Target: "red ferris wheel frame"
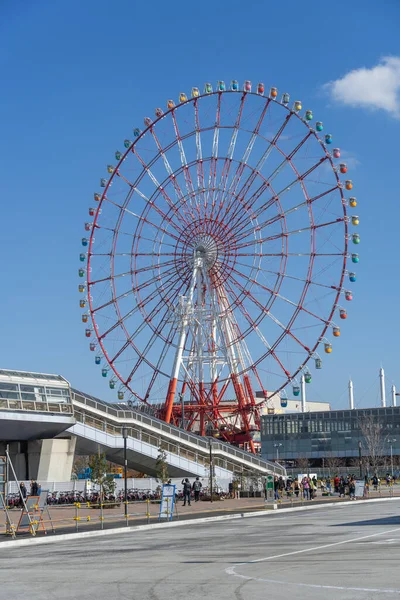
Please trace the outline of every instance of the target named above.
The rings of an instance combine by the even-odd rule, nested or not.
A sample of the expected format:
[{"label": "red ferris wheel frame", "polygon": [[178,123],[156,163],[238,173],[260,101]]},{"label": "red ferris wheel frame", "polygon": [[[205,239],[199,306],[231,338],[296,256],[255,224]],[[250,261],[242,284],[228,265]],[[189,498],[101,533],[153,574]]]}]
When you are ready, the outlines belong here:
[{"label": "red ferris wheel frame", "polygon": [[[170,376],[165,402],[156,408],[158,415],[170,422],[190,428],[197,426],[202,435],[211,429],[229,441],[246,442],[254,449],[251,432],[260,427],[260,411],[267,397],[260,400],[254,392],[254,384],[265,390],[258,368],[271,355],[286,377],[268,396],[278,394],[301,372],[323,342],[327,352],[332,348],[325,336],[331,326],[343,292],[349,240],[347,204],[342,188],[352,189],[352,182],[342,184],[334,160],[326,145],[298,110],[269,96],[261,96],[264,102],[254,126],[247,130],[241,124],[247,100],[261,95],[244,90],[218,90],[187,99],[158,116],[154,121],[146,120],[147,126],[120,156],[101,195],[95,194],[98,204],[93,221],[85,228],[90,230],[87,258],[87,299],[94,332],[103,358],[115,376],[142,403],[154,406],[151,390],[158,375]],[[301,207],[308,213],[311,245],[303,288],[291,315],[284,325],[273,316],[272,309],[279,299],[295,305],[281,293],[285,279],[298,279],[285,271],[289,259],[288,240],[306,229],[291,229],[292,214],[296,207],[284,210],[282,198],[298,183],[304,197]],[[174,362],[174,375],[161,370],[161,363],[154,364],[133,339],[139,338],[145,328],[151,330],[150,340],[163,340],[163,351],[180,345],[175,341],[185,322],[187,330],[180,359]],[[127,215],[132,197],[143,197],[143,208],[133,229],[129,271],[120,274],[116,266],[122,224]],[[255,360],[236,357],[249,354],[245,340],[267,318],[277,321],[280,333]],[[335,286],[313,281],[314,260],[323,256],[341,256],[341,265]],[[119,280],[129,273],[132,287],[135,296],[134,313],[141,319],[133,337],[119,303],[131,292],[119,293]],[[316,244],[316,233],[339,224],[343,225],[343,250],[336,253],[320,253]],[[310,286],[319,286],[333,293],[330,310],[322,318],[305,304]],[[333,193],[340,194],[341,215],[323,223],[314,220],[313,206]],[[315,320],[323,326],[312,344],[303,343],[292,329],[300,313]],[[296,369],[289,371],[280,356],[283,340],[288,337],[302,348],[302,359]],[[310,196],[307,184],[312,174],[321,171],[326,164],[333,176],[332,187]],[[269,140],[261,130],[266,116],[274,105],[287,112],[274,135]],[[294,119],[307,129],[294,148],[286,151],[278,144]],[[316,139],[322,155],[301,172],[295,161],[311,140]],[[221,120],[222,97],[240,94],[235,123],[227,125]],[[199,103],[216,98],[215,123],[203,128],[200,124]],[[276,276],[274,285],[259,281],[260,260],[279,260],[279,268],[268,272]],[[193,108],[195,127],[182,133],[177,113],[184,106]],[[135,373],[144,366],[153,372],[145,394],[139,393],[134,382]],[[110,257],[110,272],[106,277],[92,276],[92,263],[100,256]],[[166,147],[161,144],[157,126],[167,119],[173,123],[174,138]],[[255,168],[247,163],[256,139],[265,141],[267,148]],[[139,357],[130,372],[121,374],[118,361],[130,349]],[[96,253],[95,237],[102,228],[110,233],[110,244],[105,253]],[[296,178],[277,191],[272,184],[288,164]],[[117,214],[115,226],[102,227],[102,207],[110,204]],[[112,307],[116,314],[116,320],[106,329],[97,323],[97,315]],[[109,335],[118,330],[126,337],[124,342],[117,352],[106,347]],[[229,130],[231,141],[225,156],[218,156],[218,137],[224,129]],[[238,135],[243,132],[250,138],[240,161],[233,156]],[[110,189],[116,180],[125,182],[128,190],[122,202],[113,198]],[[268,177],[261,170],[273,151],[283,160]],[[133,157],[141,169],[132,182],[124,170],[124,162]],[[102,305],[94,300],[94,291],[101,286],[110,287],[111,294]],[[213,135],[211,156],[201,154],[201,136]],[[141,252],[143,240],[159,247],[158,264],[144,262],[155,258],[156,252]],[[175,328],[166,326],[166,321],[181,301],[181,312]],[[146,147],[140,142],[149,139],[156,145],[150,162],[143,158]],[[208,342],[198,340],[210,326],[207,320],[213,322],[215,340]],[[198,380],[198,374],[214,362],[213,374],[206,383]],[[229,376],[216,375],[215,365],[225,360]],[[196,139],[196,156],[186,159],[185,148]],[[150,179],[153,185],[152,195],[146,196],[139,187]],[[281,252],[266,252],[261,248],[280,241]],[[160,181],[153,172],[162,162],[167,175]],[[174,149],[180,156],[180,164],[173,169],[170,162]],[[235,317],[236,311],[248,328],[242,332]],[[182,386],[179,396],[188,395],[187,400],[177,402],[179,380]],[[182,300],[188,292],[192,296],[184,310]],[[264,303],[252,289],[269,296]],[[277,225],[278,232],[268,236],[266,230]],[[249,298],[257,319],[247,311]],[[154,273],[150,280],[140,281],[146,272]],[[228,389],[235,398],[223,401]],[[186,339],[191,335],[191,350]],[[273,207],[277,214],[268,216]],[[267,202],[259,201],[269,194]]]}]

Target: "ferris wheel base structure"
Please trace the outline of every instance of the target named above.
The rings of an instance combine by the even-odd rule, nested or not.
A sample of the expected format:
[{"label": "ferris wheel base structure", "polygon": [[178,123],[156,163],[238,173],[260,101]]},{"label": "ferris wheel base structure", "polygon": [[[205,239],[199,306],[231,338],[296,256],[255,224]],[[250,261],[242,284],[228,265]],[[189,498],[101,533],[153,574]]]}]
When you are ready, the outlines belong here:
[{"label": "ferris wheel base structure", "polygon": [[108,177],[99,179],[103,191],[94,193],[95,206],[88,209],[92,221],[86,222],[80,262],[82,320],[96,364],[120,398],[144,406],[169,424],[255,450],[254,436],[260,431],[261,414],[274,396],[287,401],[286,387],[291,386],[294,397],[300,395],[300,386],[311,383],[310,363],[322,369],[321,349],[328,356],[333,350],[332,338],[341,337],[339,321],[348,318],[345,303],[354,299],[349,285],[357,281],[356,273],[347,269],[348,262],[359,263],[359,254],[350,251],[350,243],[360,244],[360,235],[349,228],[359,225],[359,217],[347,212],[358,205],[355,196],[346,197],[353,188],[353,181],[340,177],[349,171],[338,147],[332,149],[333,135],[324,131],[322,120],[313,124],[313,112],[297,100],[292,103],[286,91],[279,99],[277,87],[266,91],[264,84],[232,80],[230,86],[219,80],[216,88],[206,82],[203,93],[194,86],[190,96],[180,92],[178,104],[168,99],[166,110],[155,108],[155,118],[144,117],[144,129],[133,127],[133,140],[124,139],[124,150],[115,152],[116,164],[107,166]]}]

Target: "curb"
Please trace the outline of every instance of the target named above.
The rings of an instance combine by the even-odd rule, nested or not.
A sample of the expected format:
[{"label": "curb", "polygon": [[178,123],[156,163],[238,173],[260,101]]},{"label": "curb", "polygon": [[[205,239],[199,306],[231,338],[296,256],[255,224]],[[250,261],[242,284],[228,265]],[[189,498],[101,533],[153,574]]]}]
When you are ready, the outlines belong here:
[{"label": "curb", "polygon": [[[137,531],[150,530],[201,524],[206,523],[262,516],[266,517],[270,517],[287,513],[300,512],[314,510],[319,510],[328,507],[359,506],[359,502],[355,501],[346,501],[342,502],[333,502],[309,506],[282,508],[278,510],[260,510],[252,512],[233,514],[211,517],[205,517],[197,519],[185,519],[181,521],[176,521],[141,525],[103,530],[63,534],[58,535],[56,534],[38,538],[34,537],[25,539],[6,541],[0,544],[0,553],[4,543],[4,549],[33,545],[55,543],[61,541],[65,541],[86,538],[102,537],[112,535],[119,535]],[[400,497],[393,497],[389,498],[378,498],[362,500],[362,504],[400,500]]]}]

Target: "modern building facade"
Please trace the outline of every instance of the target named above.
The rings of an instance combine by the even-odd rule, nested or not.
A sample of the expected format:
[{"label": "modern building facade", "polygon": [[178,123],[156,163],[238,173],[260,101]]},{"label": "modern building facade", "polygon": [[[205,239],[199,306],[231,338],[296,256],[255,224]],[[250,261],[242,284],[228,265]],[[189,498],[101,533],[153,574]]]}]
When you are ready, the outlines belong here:
[{"label": "modern building facade", "polygon": [[313,459],[318,462],[327,457],[350,458],[359,457],[359,451],[364,456],[370,456],[373,451],[383,456],[400,455],[400,407],[382,407],[377,408],[284,414],[267,415],[262,417],[261,432],[262,455],[263,459],[297,460],[302,458]]}]

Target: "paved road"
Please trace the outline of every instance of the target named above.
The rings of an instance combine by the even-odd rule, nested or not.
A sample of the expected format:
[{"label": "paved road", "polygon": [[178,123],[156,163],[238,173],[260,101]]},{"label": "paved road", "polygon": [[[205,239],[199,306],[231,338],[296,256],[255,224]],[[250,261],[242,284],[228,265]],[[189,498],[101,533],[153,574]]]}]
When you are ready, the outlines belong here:
[{"label": "paved road", "polygon": [[365,600],[400,597],[400,500],[390,501],[334,507],[288,514],[278,513],[268,517],[258,517],[204,524],[193,524],[172,528],[19,548],[0,548],[0,599],[61,600],[68,598],[107,600],[250,600],[315,599]]}]

